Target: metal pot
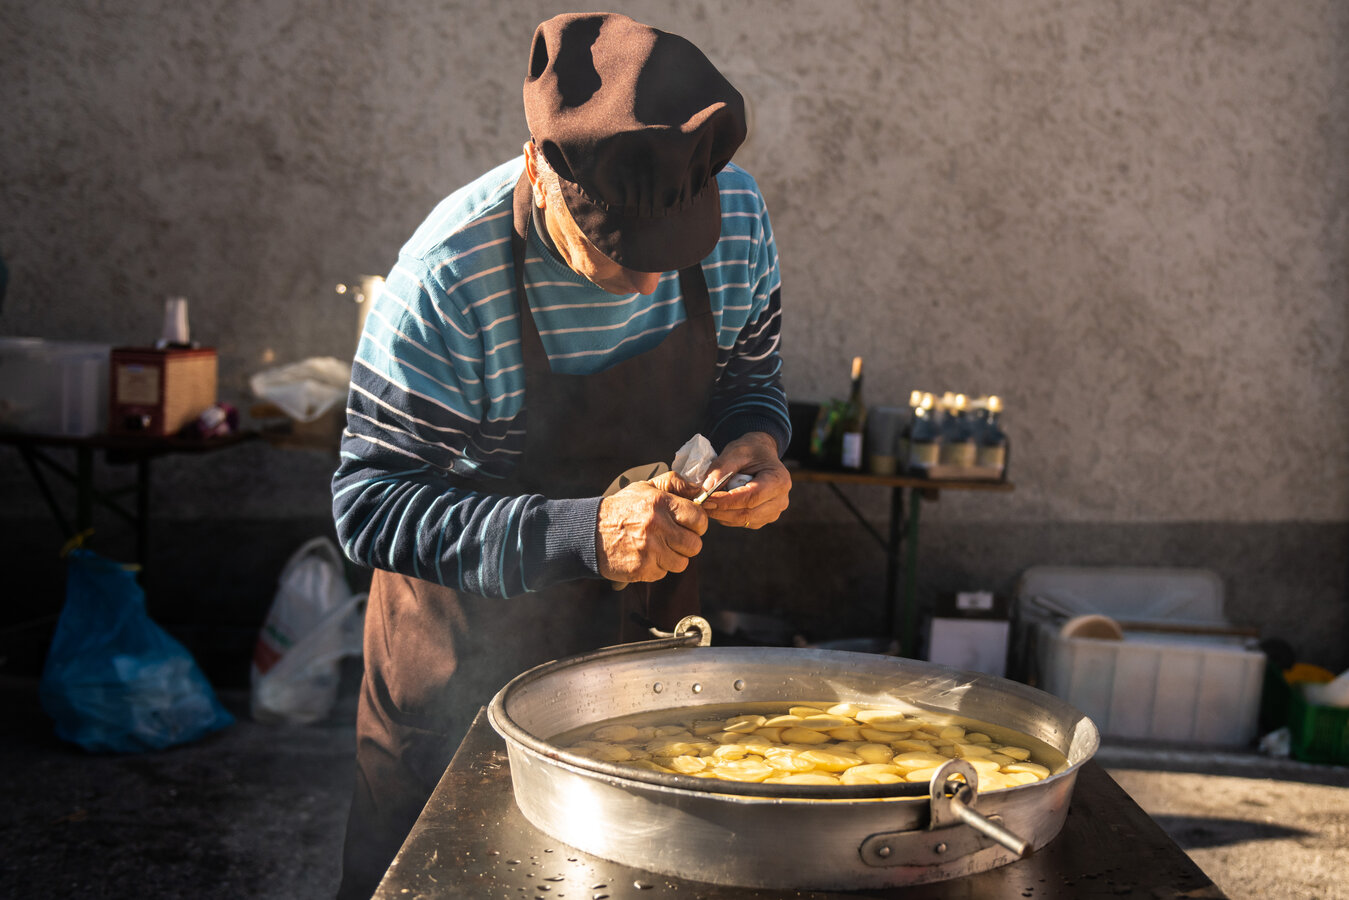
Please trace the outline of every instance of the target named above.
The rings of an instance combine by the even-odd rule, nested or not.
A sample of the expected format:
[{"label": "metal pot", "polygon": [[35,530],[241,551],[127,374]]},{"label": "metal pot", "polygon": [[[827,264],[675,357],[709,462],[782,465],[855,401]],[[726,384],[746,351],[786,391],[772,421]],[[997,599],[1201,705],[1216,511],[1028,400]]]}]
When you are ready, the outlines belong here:
[{"label": "metal pot", "polygon": [[[527,819],[546,834],[592,855],[652,871],[711,883],[782,889],[852,890],[932,882],[988,870],[1013,861],[1050,842],[1063,826],[1079,767],[1096,753],[1100,736],[1091,720],[1055,697],[1011,681],[906,659],[830,650],[762,647],[708,647],[706,622],[690,616],[670,638],[613,647],[537,667],[514,678],[490,702],[489,722],[506,741],[516,802]],[[585,758],[552,745],[549,738],[614,717],[690,706],[827,699],[911,710],[933,720],[967,718],[1009,728],[1042,741],[1067,756],[1067,765],[1043,781],[980,795],[975,771],[960,759],[943,766],[931,784],[830,787],[734,783],[633,769]],[[967,783],[949,780],[958,771]]]}]

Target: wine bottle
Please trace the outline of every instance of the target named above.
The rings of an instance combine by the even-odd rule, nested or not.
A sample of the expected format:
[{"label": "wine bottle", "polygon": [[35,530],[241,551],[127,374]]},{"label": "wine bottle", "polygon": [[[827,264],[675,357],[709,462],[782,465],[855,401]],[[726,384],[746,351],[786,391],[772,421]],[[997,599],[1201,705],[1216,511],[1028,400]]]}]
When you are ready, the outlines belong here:
[{"label": "wine bottle", "polygon": [[852,360],[850,393],[839,428],[841,438],[839,463],[844,470],[861,470],[864,458],[863,450],[866,414],[866,408],[862,393],[862,357],[858,356]]},{"label": "wine bottle", "polygon": [[919,404],[914,409],[914,416],[910,431],[909,451],[907,462],[909,470],[916,474],[926,474],[927,470],[938,464],[942,438],[939,428],[934,420],[934,399],[932,393],[924,393]]},{"label": "wine bottle", "polygon": [[947,404],[942,425],[942,434],[943,442],[940,453],[940,462],[944,465],[966,468],[975,465],[977,449],[966,413],[967,399],[964,394],[956,394]]},{"label": "wine bottle", "polygon": [[978,467],[996,470],[999,477],[1004,477],[1007,455],[1008,439],[1001,426],[1002,403],[998,396],[990,396],[987,401],[987,417],[978,439],[977,463]]},{"label": "wine bottle", "polygon": [[908,405],[909,413],[898,438],[896,449],[896,457],[901,470],[906,469],[910,455],[910,446],[914,422],[917,417],[917,409],[921,404],[923,392],[916,389],[911,391]]}]

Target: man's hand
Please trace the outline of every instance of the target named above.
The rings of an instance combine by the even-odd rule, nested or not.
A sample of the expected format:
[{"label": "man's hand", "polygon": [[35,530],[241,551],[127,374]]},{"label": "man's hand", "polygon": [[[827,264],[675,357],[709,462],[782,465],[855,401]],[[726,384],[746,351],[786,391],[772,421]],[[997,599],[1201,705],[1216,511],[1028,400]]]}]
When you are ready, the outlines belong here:
[{"label": "man's hand", "polygon": [[702,509],[689,500],[700,492],[700,488],[670,471],[649,481],[636,482],[602,500],[599,512],[597,552],[599,574],[611,581],[624,583],[657,581],[670,572],[682,572],[687,568],[689,559],[700,552],[708,520]]},{"label": "man's hand", "polygon": [[753,477],[750,483],[729,491],[717,491],[702,504],[709,517],[725,525],[758,529],[777,520],[783,511],[788,507],[791,477],[779,458],[776,442],[767,433],[751,432],[731,442],[713,462],[704,480],[704,485],[713,485],[728,471]]}]

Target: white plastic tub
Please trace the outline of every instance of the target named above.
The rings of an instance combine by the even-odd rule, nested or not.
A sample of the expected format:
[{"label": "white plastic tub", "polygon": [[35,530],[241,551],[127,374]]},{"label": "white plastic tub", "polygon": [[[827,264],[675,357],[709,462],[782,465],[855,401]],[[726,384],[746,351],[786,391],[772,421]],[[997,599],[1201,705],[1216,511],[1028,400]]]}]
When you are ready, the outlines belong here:
[{"label": "white plastic tub", "polygon": [[85,436],[106,430],[109,402],[109,365],[111,346],[102,344],[48,340],[37,338],[0,337],[0,430],[72,436]]},{"label": "white plastic tub", "polygon": [[1090,716],[1106,736],[1221,746],[1243,746],[1255,740],[1265,661],[1264,653],[1249,646],[1250,639],[1215,635],[1167,634],[1125,630],[1123,640],[1065,636],[1059,631],[1063,622],[1037,611],[1029,598],[1043,597],[1080,614],[1098,613],[1121,620],[1202,626],[1228,626],[1222,615],[1222,583],[1212,571],[1187,569],[1055,568],[1042,567],[1026,571],[1017,594],[1022,613],[1029,618],[1024,628],[1039,688],[1060,697]]},{"label": "white plastic tub", "polygon": [[1266,655],[1217,638],[1162,639],[1126,631],[1124,641],[1062,637],[1054,626],[1041,624],[1038,643],[1042,689],[1069,702],[1092,718],[1102,733],[1109,736],[1232,746],[1246,745],[1256,737],[1259,703]]}]

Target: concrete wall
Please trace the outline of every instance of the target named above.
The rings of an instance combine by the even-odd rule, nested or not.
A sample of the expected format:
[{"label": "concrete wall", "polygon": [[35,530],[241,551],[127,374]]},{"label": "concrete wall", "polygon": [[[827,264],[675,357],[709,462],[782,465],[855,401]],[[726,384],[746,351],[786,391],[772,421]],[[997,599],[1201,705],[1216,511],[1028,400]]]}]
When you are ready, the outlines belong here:
[{"label": "concrete wall", "polygon": [[[871,403],[902,403],[912,388],[1003,394],[1014,448],[1012,495],[945,494],[925,511],[920,594],[976,585],[1008,590],[1026,564],[1083,562],[1215,566],[1227,584],[1235,618],[1292,639],[1306,658],[1349,665],[1346,568],[1349,516],[1349,276],[1349,5],[1327,2],[1077,4],[1055,0],[941,3],[642,0],[618,8],[698,42],[749,97],[753,131],[738,160],[758,176],[773,216],[784,274],[786,383],[794,400],[814,401],[845,391],[848,357],[864,355]],[[157,337],[165,294],[189,296],[194,335],[220,349],[222,398],[247,405],[247,376],[269,364],[352,351],[357,314],[332,286],[389,267],[400,244],[441,195],[517,150],[526,136],[518,94],[531,27],[561,7],[532,2],[368,4],[295,0],[197,5],[140,0],[118,4],[21,0],[0,5],[0,250],[11,271],[0,334],[141,343]],[[233,521],[243,556],[269,521],[280,535],[325,516],[331,456],[253,446],[206,458],[164,460],[155,471],[160,529],[209,535]],[[823,487],[801,485],[782,528],[724,543],[766,557],[816,558],[793,589],[874,605],[880,569],[867,537]],[[36,554],[59,542],[16,454],[4,448],[0,468],[6,534]],[[726,605],[774,606],[763,585],[734,565],[716,589]],[[883,492],[851,494],[870,519],[885,519]],[[829,556],[817,556],[821,525],[831,533]]]}]

